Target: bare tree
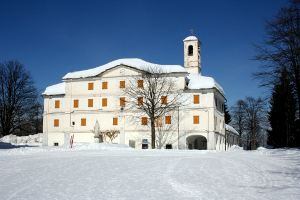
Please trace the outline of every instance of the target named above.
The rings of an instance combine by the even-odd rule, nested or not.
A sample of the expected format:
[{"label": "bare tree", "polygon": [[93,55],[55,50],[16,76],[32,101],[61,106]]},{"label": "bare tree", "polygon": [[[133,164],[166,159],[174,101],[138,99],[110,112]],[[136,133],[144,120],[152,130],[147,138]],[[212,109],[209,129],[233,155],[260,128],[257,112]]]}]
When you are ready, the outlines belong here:
[{"label": "bare tree", "polygon": [[24,129],[27,125],[29,120],[28,119],[33,110],[31,106],[36,105],[37,90],[34,85],[34,82],[29,72],[25,70],[24,65],[20,63],[16,60],[15,61],[11,60],[11,61],[0,63],[0,135],[4,136],[11,134],[15,134],[19,131]]},{"label": "bare tree", "polygon": [[[269,20],[265,20],[266,26],[265,25],[266,35],[261,43],[255,45],[257,53],[253,59],[257,60],[262,62],[261,71],[253,74],[254,78],[261,79],[261,86],[268,86],[272,89],[274,85],[277,85],[280,79],[281,73],[284,68],[287,72],[288,78],[292,84],[294,88],[297,98],[298,104],[300,104],[300,0],[290,0],[287,6],[281,8],[278,13],[274,17]],[[299,119],[300,117],[300,111],[299,113]]]},{"label": "bare tree", "polygon": [[[155,122],[161,118],[167,116],[165,124],[168,124],[173,121],[171,113],[176,110],[183,105],[184,101],[182,93],[182,89],[177,86],[176,82],[175,77],[168,73],[164,72],[160,66],[152,67],[146,65],[144,73],[138,76],[130,77],[126,83],[126,86],[124,91],[126,95],[126,109],[132,111],[136,110],[138,114],[137,115],[138,118],[137,123],[141,123],[143,125],[148,125],[148,122],[150,122],[151,134],[151,143],[152,149],[155,149],[156,137],[156,131]],[[141,115],[148,116],[141,119]]]},{"label": "bare tree", "polygon": [[264,123],[267,119],[266,114],[265,105],[264,101],[260,98],[254,99],[256,98],[250,97],[246,97],[246,98],[242,103],[245,110],[245,116],[246,128],[249,134],[248,133],[247,141],[251,142],[250,143],[249,145],[251,150],[256,150],[257,138],[261,138],[260,137],[262,133]]},{"label": "bare tree", "polygon": [[244,132],[246,128],[245,126],[246,124],[244,102],[243,100],[239,100],[231,107],[232,117],[232,126],[236,129],[239,134],[239,146],[242,146],[242,135]]}]

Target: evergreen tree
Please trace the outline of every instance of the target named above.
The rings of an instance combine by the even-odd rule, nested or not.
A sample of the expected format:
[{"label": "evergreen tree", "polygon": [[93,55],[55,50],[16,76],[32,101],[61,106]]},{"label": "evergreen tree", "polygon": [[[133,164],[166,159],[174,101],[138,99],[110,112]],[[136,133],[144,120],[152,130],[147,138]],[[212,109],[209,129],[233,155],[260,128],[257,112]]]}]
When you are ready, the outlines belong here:
[{"label": "evergreen tree", "polygon": [[227,103],[224,103],[224,107],[225,117],[225,123],[228,124],[231,122],[231,114],[230,116],[228,108],[226,104]]},{"label": "evergreen tree", "polygon": [[269,116],[269,121],[272,129],[268,131],[268,144],[277,147],[288,147],[296,145],[296,138],[295,138],[297,130],[296,129],[296,110],[297,110],[295,94],[294,95],[293,89],[287,77],[287,73],[285,69],[283,69],[280,79],[280,83],[273,88],[272,97],[270,101],[270,111],[268,112]]}]

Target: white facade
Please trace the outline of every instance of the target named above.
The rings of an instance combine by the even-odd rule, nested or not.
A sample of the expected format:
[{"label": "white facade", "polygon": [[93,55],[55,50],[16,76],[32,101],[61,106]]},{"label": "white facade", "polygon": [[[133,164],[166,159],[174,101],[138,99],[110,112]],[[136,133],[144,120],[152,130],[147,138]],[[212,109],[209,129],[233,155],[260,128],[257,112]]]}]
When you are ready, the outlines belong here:
[{"label": "white facade", "polygon": [[[156,146],[160,148],[201,149],[208,149],[225,150],[225,146],[229,146],[225,139],[224,103],[225,99],[225,94],[221,86],[218,85],[213,78],[201,76],[200,48],[201,42],[194,36],[190,36],[184,40],[185,66],[173,65],[157,65],[146,62],[140,59],[120,59],[109,63],[102,66],[87,70],[69,73],[63,77],[63,83],[48,87],[43,94],[44,100],[44,117],[43,121],[44,145],[61,145],[70,141],[70,137],[74,135],[74,142],[95,142],[95,134],[96,120],[100,126],[100,131],[113,130],[119,131],[118,136],[111,142],[116,143],[126,144],[136,148],[151,148],[151,143],[150,127],[141,124],[142,118],[148,116],[143,113],[136,113],[136,111],[120,105],[120,98],[127,98],[124,89],[120,86],[129,82],[134,77],[139,76],[146,71],[145,67],[152,66],[158,67],[167,74],[170,79],[175,82],[177,86],[176,90],[182,91],[187,101],[186,105],[175,109],[171,118],[171,123],[167,125],[165,116],[161,116],[163,126],[156,128],[157,142]],[[233,141],[230,145],[234,144],[237,135],[233,134]],[[130,117],[133,113],[139,116],[134,119]],[[193,47],[193,53],[191,53],[191,44]]]}]

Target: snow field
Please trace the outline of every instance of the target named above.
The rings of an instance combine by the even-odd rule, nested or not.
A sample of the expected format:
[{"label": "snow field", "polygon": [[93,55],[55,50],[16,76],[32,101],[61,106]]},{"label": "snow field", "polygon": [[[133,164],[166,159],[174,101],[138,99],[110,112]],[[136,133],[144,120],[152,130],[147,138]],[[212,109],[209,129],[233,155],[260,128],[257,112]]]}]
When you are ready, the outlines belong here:
[{"label": "snow field", "polygon": [[300,151],[296,149],[270,149],[260,148],[256,151],[244,151],[235,146],[228,152],[185,150],[136,150],[125,145],[107,144],[94,144],[74,143],[74,149],[70,149],[67,145],[60,147],[26,147],[11,149],[2,149],[0,153],[1,199],[208,199],[299,199],[300,193]]}]

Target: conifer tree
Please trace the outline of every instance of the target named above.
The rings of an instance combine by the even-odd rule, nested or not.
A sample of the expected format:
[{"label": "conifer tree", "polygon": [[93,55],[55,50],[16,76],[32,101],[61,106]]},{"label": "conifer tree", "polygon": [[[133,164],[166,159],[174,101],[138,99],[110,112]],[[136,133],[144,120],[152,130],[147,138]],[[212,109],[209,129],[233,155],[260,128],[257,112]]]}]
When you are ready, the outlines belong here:
[{"label": "conifer tree", "polygon": [[288,147],[296,145],[296,138],[297,134],[296,125],[296,110],[297,110],[295,94],[294,95],[293,89],[287,78],[287,73],[285,69],[283,69],[280,79],[280,83],[273,88],[272,97],[270,101],[270,111],[268,112],[269,116],[268,116],[271,127],[271,130],[268,131],[268,144],[277,147]]},{"label": "conifer tree", "polygon": [[225,119],[225,123],[228,124],[231,122],[231,114],[230,116],[228,108],[226,104],[226,103],[224,103],[224,107]]}]

